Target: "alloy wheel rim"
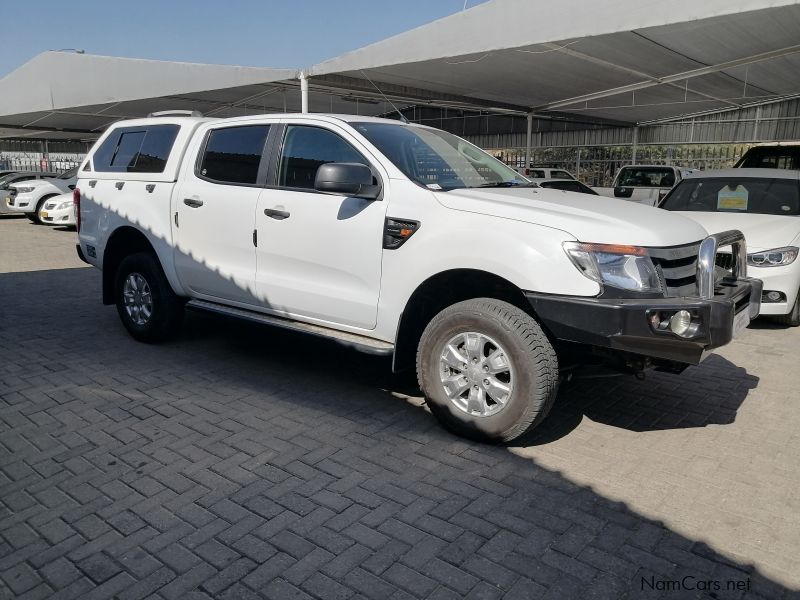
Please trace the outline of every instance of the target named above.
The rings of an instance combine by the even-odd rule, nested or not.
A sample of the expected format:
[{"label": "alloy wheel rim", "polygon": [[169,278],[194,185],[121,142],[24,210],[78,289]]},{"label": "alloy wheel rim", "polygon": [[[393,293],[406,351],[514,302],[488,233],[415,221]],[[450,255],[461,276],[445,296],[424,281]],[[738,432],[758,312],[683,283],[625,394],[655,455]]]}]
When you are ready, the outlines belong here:
[{"label": "alloy wheel rim", "polygon": [[471,416],[488,417],[497,414],[506,406],[512,395],[514,383],[514,373],[506,350],[493,338],[478,332],[464,332],[452,337],[443,347],[440,353],[439,364],[440,380],[447,398],[458,410]]},{"label": "alloy wheel rim", "polygon": [[153,305],[151,290],[147,281],[140,273],[132,272],[126,278],[123,287],[123,298],[126,311],[130,319],[136,324],[141,326],[147,324],[152,317]]}]

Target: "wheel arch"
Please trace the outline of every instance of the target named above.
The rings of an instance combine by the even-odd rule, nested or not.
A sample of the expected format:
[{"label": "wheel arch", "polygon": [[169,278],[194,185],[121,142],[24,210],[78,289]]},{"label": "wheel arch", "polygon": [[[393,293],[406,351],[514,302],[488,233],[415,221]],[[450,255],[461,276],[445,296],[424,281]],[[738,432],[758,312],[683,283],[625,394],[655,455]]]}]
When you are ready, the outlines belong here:
[{"label": "wheel arch", "polygon": [[469,268],[459,268],[443,271],[429,277],[418,286],[410,296],[401,315],[398,323],[393,361],[393,370],[398,371],[413,368],[418,344],[424,329],[433,317],[446,307],[461,301],[483,297],[506,301],[529,313],[531,310],[521,289],[506,279],[491,272]]},{"label": "wheel arch", "polygon": [[103,304],[109,305],[114,303],[114,279],[121,261],[128,255],[138,252],[150,252],[160,262],[158,255],[150,241],[142,232],[132,226],[123,226],[116,229],[109,238],[104,250],[102,268],[102,296]]}]

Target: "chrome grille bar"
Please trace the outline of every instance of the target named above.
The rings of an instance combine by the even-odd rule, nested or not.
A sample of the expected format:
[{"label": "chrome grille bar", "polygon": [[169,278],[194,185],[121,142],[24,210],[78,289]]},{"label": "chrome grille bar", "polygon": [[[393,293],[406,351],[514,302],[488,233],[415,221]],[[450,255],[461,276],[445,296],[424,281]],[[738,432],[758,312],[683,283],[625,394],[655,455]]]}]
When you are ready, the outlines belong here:
[{"label": "chrome grille bar", "polygon": [[699,297],[705,299],[713,299],[716,285],[715,268],[717,251],[721,247],[732,246],[731,259],[731,269],[733,278],[737,279],[746,277],[746,245],[743,233],[738,230],[731,230],[707,236],[700,244],[697,269],[697,289]]}]

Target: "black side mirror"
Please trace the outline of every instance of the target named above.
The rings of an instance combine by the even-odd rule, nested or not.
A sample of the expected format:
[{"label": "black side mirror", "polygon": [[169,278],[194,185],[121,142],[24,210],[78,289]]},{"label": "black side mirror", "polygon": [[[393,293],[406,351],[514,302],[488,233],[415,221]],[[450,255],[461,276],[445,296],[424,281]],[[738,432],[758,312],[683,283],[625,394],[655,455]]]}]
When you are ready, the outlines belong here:
[{"label": "black side mirror", "polygon": [[359,163],[328,163],[320,166],[317,171],[315,179],[315,189],[319,191],[346,195],[351,197],[355,197],[373,200],[379,197],[380,191],[380,186],[373,183],[374,179],[371,169],[366,165]]},{"label": "black side mirror", "polygon": [[633,188],[618,186],[614,188],[614,197],[630,198],[633,193]]}]

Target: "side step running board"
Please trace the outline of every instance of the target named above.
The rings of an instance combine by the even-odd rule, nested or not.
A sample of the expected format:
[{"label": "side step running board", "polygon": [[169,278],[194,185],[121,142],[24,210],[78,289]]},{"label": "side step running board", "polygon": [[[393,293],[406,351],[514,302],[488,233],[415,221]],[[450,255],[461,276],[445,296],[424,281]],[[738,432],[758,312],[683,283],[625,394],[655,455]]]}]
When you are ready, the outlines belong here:
[{"label": "side step running board", "polygon": [[190,300],[185,307],[192,309],[207,311],[255,322],[310,334],[334,340],[342,344],[366,353],[380,355],[391,355],[394,349],[394,344],[360,335],[341,331],[318,325],[301,322],[265,314],[254,311],[228,306],[203,300]]}]

